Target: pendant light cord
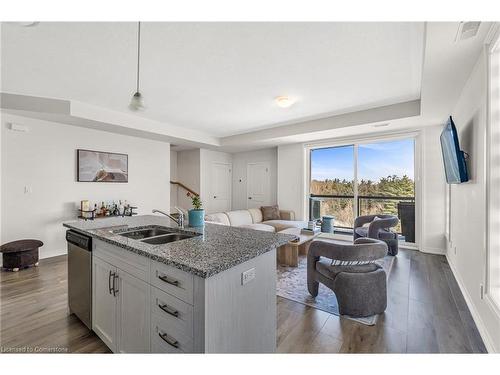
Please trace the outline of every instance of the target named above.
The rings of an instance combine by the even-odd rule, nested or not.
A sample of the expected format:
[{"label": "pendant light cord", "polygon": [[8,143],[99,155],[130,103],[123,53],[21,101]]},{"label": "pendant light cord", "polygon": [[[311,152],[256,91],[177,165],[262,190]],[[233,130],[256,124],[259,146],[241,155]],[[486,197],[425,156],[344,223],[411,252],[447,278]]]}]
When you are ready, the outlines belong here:
[{"label": "pendant light cord", "polygon": [[139,85],[140,67],[140,48],[141,36],[140,38],[141,32],[141,23],[139,20],[138,25],[138,41],[137,60],[137,77],[136,92],[139,92]]}]

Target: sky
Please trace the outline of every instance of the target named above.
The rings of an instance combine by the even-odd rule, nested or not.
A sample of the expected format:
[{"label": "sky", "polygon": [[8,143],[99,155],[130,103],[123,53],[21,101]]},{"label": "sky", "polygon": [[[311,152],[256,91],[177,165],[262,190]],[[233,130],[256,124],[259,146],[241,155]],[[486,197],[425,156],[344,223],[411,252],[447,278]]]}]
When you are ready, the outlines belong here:
[{"label": "sky", "polygon": [[[377,181],[382,177],[386,177],[390,175],[396,175],[401,177],[406,174],[412,179],[414,178],[414,139],[405,139],[405,140],[360,144],[358,150],[358,179]],[[353,167],[353,146],[344,146],[342,147],[316,149],[311,152],[311,173],[312,179],[320,180],[340,178],[339,179],[353,180],[353,176],[354,172]]]}]

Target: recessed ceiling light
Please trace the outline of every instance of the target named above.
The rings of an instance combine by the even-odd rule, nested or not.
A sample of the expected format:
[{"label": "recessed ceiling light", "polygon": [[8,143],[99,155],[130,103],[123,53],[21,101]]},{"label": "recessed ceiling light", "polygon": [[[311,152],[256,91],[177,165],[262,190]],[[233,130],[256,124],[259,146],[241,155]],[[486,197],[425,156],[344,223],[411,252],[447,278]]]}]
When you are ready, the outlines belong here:
[{"label": "recessed ceiling light", "polygon": [[287,108],[291,106],[295,103],[295,100],[287,96],[279,96],[275,98],[275,101],[278,106],[282,108]]}]

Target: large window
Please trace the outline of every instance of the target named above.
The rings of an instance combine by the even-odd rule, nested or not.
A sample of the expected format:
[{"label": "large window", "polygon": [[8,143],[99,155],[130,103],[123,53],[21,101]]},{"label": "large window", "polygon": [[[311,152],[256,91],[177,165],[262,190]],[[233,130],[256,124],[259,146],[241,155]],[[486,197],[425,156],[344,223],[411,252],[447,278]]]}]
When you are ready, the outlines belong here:
[{"label": "large window", "polygon": [[401,222],[396,229],[407,242],[415,242],[415,229],[414,140],[410,139],[397,140],[363,143],[338,147],[319,148],[311,150],[310,158],[311,164],[310,197],[310,219],[317,219],[324,215],[330,215],[335,216],[337,228],[352,229],[355,216],[386,213],[398,216]]}]

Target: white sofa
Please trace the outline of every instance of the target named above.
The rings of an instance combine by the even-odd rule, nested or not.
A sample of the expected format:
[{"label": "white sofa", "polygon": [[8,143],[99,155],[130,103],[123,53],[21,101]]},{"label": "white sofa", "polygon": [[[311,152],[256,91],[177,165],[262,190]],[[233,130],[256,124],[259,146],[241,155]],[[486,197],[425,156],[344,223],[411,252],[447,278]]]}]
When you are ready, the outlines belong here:
[{"label": "white sofa", "polygon": [[284,210],[280,210],[280,220],[273,220],[263,221],[263,217],[261,209],[257,208],[252,209],[244,210],[239,210],[210,214],[208,214],[204,217],[206,222],[230,226],[240,227],[271,232],[279,232],[289,228],[300,228],[307,227],[307,222],[295,220],[295,215],[293,211]]}]

